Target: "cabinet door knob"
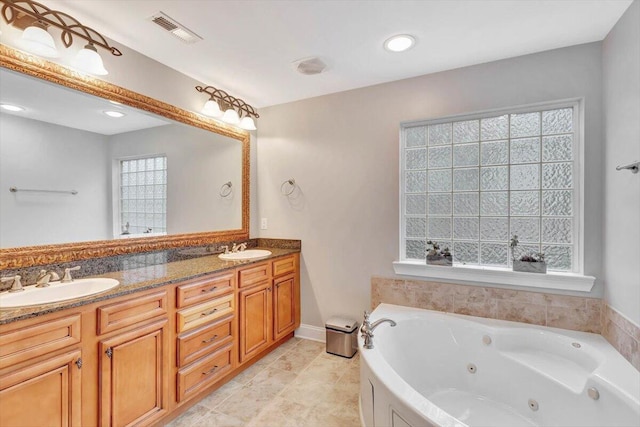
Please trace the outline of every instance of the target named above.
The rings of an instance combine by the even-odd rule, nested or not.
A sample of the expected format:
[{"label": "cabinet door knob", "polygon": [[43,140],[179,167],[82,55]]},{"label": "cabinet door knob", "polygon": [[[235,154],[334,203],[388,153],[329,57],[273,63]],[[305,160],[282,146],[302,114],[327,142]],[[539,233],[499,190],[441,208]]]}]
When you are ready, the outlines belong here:
[{"label": "cabinet door knob", "polygon": [[80,368],[81,370],[83,363],[82,358],[78,358],[75,362],[75,363],[79,370]]},{"label": "cabinet door knob", "polygon": [[112,358],[113,352],[112,348],[110,347],[106,349],[105,353],[108,358]]}]

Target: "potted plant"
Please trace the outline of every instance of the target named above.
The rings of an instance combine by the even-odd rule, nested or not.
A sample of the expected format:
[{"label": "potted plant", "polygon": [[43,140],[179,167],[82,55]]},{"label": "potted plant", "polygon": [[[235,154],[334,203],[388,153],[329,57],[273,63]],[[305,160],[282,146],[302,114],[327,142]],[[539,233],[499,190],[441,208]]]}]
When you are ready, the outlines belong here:
[{"label": "potted plant", "polygon": [[547,270],[547,266],[545,260],[545,254],[540,252],[524,254],[517,259],[516,254],[516,249],[519,242],[516,234],[511,239],[510,244],[512,259],[513,271],[527,272],[532,273],[540,273],[545,274]]},{"label": "potted plant", "polygon": [[445,266],[452,266],[452,255],[448,247],[441,249],[439,244],[430,240],[425,243],[427,243],[426,260],[427,264]]}]

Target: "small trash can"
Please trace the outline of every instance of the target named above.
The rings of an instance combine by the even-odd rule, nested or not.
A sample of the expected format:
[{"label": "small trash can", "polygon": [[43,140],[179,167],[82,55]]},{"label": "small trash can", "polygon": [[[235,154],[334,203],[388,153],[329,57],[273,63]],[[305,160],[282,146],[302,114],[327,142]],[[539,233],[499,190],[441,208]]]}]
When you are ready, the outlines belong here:
[{"label": "small trash can", "polygon": [[357,341],[358,322],[351,319],[340,317],[333,317],[328,320],[325,325],[326,329],[326,352],[332,354],[348,358],[352,358],[355,354],[358,346]]}]

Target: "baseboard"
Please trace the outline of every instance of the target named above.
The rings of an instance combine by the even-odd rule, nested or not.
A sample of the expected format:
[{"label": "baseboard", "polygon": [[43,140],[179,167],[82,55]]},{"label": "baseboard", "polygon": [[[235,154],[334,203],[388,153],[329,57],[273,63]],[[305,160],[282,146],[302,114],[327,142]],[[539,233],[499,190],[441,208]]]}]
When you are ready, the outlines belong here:
[{"label": "baseboard", "polygon": [[326,342],[326,337],[325,328],[305,324],[301,324],[299,328],[295,332],[295,337],[321,342]]}]

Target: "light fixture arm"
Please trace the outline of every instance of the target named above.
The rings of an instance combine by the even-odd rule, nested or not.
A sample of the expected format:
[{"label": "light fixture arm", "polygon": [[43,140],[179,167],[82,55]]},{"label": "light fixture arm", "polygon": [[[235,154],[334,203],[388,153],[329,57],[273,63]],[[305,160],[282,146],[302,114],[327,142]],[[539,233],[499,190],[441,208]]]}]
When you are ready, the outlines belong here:
[{"label": "light fixture arm", "polygon": [[201,93],[205,93],[209,95],[211,100],[217,101],[221,108],[228,106],[237,109],[240,117],[245,116],[259,118],[259,115],[252,106],[241,99],[232,96],[223,90],[210,86],[203,87],[201,86],[195,86],[196,90]]},{"label": "light fixture arm", "polygon": [[122,52],[109,44],[105,38],[99,33],[93,29],[82,24],[77,20],[66,13],[50,9],[42,4],[31,0],[0,0],[3,5],[1,11],[3,18],[7,24],[11,24],[19,17],[21,13],[31,17],[38,22],[53,26],[61,30],[61,39],[65,47],[70,47],[73,42],[73,36],[79,37],[89,42],[89,45],[94,45],[99,46],[109,51],[115,56],[121,56]]}]

